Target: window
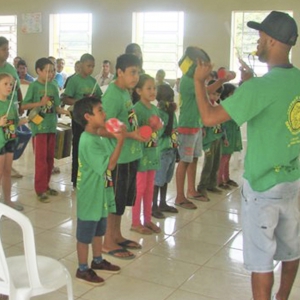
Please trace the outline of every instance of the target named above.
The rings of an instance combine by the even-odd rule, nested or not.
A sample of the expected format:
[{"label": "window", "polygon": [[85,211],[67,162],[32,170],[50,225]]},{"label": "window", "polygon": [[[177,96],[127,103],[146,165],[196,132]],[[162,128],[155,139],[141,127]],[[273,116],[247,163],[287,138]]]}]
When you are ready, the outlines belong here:
[{"label": "window", "polygon": [[6,37],[9,41],[9,49],[10,47],[8,61],[13,64],[13,58],[17,56],[17,17],[16,15],[12,15],[10,16],[0,16],[0,36],[2,36]]},{"label": "window", "polygon": [[68,73],[74,73],[74,65],[76,61],[80,59],[81,55],[85,53],[91,53],[92,29],[92,14],[86,13],[81,14],[60,14],[50,15],[50,44],[49,54],[57,58],[64,58],[66,63],[65,66],[65,71]]},{"label": "window", "polygon": [[143,67],[148,74],[155,76],[158,69],[165,69],[167,79],[176,79],[178,77],[178,62],[183,53],[183,36],[184,16],[184,12],[148,12],[146,13],[138,12],[133,14],[133,42],[134,42],[140,45],[143,53]]},{"label": "window", "polygon": [[[233,70],[239,70],[240,65],[238,60],[239,56],[249,65],[253,68],[257,76],[263,76],[267,71],[267,65],[258,61],[258,58],[254,54],[257,48],[257,41],[259,37],[258,32],[248,27],[247,24],[248,21],[254,21],[261,22],[271,11],[234,11],[232,14],[231,46],[231,64],[230,68]],[[288,13],[292,16],[292,11],[284,11]]]}]

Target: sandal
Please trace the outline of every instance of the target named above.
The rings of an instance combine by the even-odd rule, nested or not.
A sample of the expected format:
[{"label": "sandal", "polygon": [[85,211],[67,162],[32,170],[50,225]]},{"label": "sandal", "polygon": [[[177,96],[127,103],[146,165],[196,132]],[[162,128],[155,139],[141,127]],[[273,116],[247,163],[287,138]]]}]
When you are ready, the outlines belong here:
[{"label": "sandal", "polygon": [[238,183],[230,179],[225,183],[231,186],[238,187],[239,186]]},{"label": "sandal", "polygon": [[59,194],[58,191],[57,191],[53,189],[49,188],[46,192],[47,195],[56,196]]},{"label": "sandal", "polygon": [[148,228],[142,225],[134,226],[132,225],[130,229],[132,231],[134,231],[141,234],[146,235],[150,235],[152,234],[152,230],[151,230]]},{"label": "sandal", "polygon": [[197,209],[197,206],[190,201],[186,199],[182,201],[183,202],[177,203],[175,201],[175,206],[177,206],[185,209],[192,210]]},{"label": "sandal", "polygon": [[220,188],[226,190],[230,190],[231,189],[229,185],[226,183],[222,183],[217,186]]},{"label": "sandal", "polygon": [[145,223],[144,226],[149,229],[155,233],[160,233],[161,231],[161,229],[156,225],[152,222],[148,223]]},{"label": "sandal", "polygon": [[209,202],[210,200],[208,197],[202,194],[197,194],[199,195],[191,196],[187,195],[187,198],[191,200],[193,200],[205,202]]}]

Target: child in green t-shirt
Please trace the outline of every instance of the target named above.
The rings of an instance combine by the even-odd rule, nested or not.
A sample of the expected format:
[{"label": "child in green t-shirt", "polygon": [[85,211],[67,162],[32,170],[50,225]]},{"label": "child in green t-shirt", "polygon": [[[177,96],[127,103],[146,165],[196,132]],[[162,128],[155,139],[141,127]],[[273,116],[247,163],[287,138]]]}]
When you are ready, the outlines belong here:
[{"label": "child in green t-shirt", "polygon": [[[77,185],[77,231],[76,235],[77,239],[77,250],[79,265],[76,274],[76,279],[95,285],[102,285],[105,281],[95,273],[92,269],[105,271],[111,273],[119,273],[120,267],[113,265],[102,258],[102,237],[106,233],[107,215],[116,211],[112,181],[111,172],[116,166],[123,144],[125,136],[125,130],[121,129],[118,133],[111,133],[117,141],[115,148],[111,151],[107,148],[103,138],[99,136],[99,129],[104,128],[106,116],[99,99],[92,97],[86,97],[77,101],[74,106],[73,117],[85,130],[81,135],[79,145],[79,167]],[[93,260],[91,264],[91,268],[88,267],[88,249],[91,242],[93,246]]]},{"label": "child in green t-shirt", "polygon": [[51,82],[53,74],[53,64],[48,58],[41,58],[36,61],[35,68],[38,75],[38,79],[30,84],[22,105],[23,110],[32,110],[31,114],[36,111],[36,116],[29,120],[33,138],[35,158],[35,174],[34,185],[38,200],[44,203],[50,202],[49,201],[48,195],[54,196],[59,195],[57,191],[49,187],[50,180],[54,162],[55,145],[55,141],[57,121],[57,114],[68,114],[70,113],[60,107],[60,100],[57,87],[53,82]]},{"label": "child in green t-shirt", "polygon": [[11,201],[11,173],[12,167],[13,155],[16,145],[16,141],[17,137],[16,130],[17,126],[27,123],[27,119],[19,120],[18,113],[14,104],[10,102],[14,99],[8,100],[8,96],[12,94],[14,78],[10,74],[6,73],[1,73],[0,76],[0,167],[0,181],[2,186],[5,204],[9,205],[17,210],[22,211],[24,206]]},{"label": "child in green t-shirt", "polygon": [[[136,194],[135,203],[132,209],[132,221],[131,230],[143,234],[161,233],[161,229],[151,221],[152,203],[154,187],[154,182],[156,170],[160,168],[160,158],[157,145],[158,145],[158,131],[162,128],[157,128],[158,130],[153,131],[150,140],[144,143],[143,148],[143,154],[138,163],[138,170],[136,180]],[[140,126],[149,125],[149,121],[150,117],[159,115],[158,108],[150,103],[156,99],[156,87],[154,78],[146,74],[141,75],[138,83],[135,89],[140,98],[140,100],[133,106],[138,119],[138,125]],[[143,201],[143,211],[144,221],[142,225],[141,221],[141,204]]]},{"label": "child in green t-shirt", "polygon": [[[64,104],[69,105],[73,105],[78,100],[83,98],[87,96],[93,96],[99,99],[101,98],[102,92],[95,78],[91,76],[94,70],[95,65],[95,61],[94,57],[90,54],[86,53],[81,56],[80,61],[80,72],[72,77],[68,82],[68,84],[62,96],[62,100]],[[77,184],[78,160],[78,148],[80,136],[84,129],[78,124],[72,120],[72,131],[73,135],[72,144],[72,171],[71,180],[74,188]]]}]

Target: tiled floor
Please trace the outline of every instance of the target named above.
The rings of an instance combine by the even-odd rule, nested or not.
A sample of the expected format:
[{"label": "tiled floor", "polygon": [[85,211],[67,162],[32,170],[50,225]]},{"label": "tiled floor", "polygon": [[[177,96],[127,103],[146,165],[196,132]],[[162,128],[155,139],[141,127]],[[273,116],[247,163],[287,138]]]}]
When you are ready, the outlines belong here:
[{"label": "tiled floor", "polygon": [[[120,274],[108,276],[99,272],[107,281],[103,287],[94,287],[73,280],[74,299],[91,300],[101,299],[112,300],[164,300],[207,300],[212,299],[235,300],[251,300],[251,294],[249,273],[243,269],[241,220],[240,215],[240,202],[239,189],[234,189],[227,193],[223,192],[222,196],[211,195],[211,203],[197,203],[198,209],[194,211],[181,209],[177,215],[170,215],[164,220],[158,222],[162,229],[162,233],[149,236],[142,236],[129,230],[131,222],[131,212],[128,208],[123,218],[122,227],[125,237],[133,239],[141,243],[143,248],[135,252],[137,259],[126,261],[104,257],[112,262],[121,266],[122,270]],[[63,262],[69,270],[73,278],[77,267],[75,230],[76,226],[76,197],[69,180],[71,167],[70,158],[56,161],[56,166],[60,167],[61,173],[52,177],[52,187],[60,191],[60,196],[52,198],[52,203],[44,204],[37,202],[33,188],[33,156],[31,144],[29,144],[24,154],[13,166],[24,175],[24,179],[13,179],[13,200],[17,200],[25,206],[25,214],[31,219],[35,232],[37,253],[55,258]],[[12,256],[22,252],[22,239],[19,228],[6,219],[1,229],[2,239],[7,255]],[[61,290],[35,299],[53,299],[57,300],[66,299],[66,288]],[[233,164],[232,177],[241,183],[241,173],[240,160],[234,159]],[[300,275],[298,275],[290,300],[300,300]],[[170,203],[174,202],[175,192],[174,179],[169,188],[168,197]],[[280,266],[276,266],[276,287],[278,285]],[[198,174],[202,168],[200,160]]]}]

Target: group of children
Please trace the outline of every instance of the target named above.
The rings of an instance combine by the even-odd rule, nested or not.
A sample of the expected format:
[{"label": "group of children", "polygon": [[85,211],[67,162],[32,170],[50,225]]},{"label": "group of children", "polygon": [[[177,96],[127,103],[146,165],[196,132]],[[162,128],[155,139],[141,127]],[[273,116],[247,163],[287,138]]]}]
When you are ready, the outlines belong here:
[{"label": "group of children", "polygon": [[[108,87],[101,101],[102,91],[92,75],[95,64],[94,56],[85,53],[80,60],[80,71],[70,79],[60,99],[57,85],[52,81],[55,75],[53,62],[48,58],[42,58],[36,61],[35,69],[38,75],[37,80],[31,83],[21,106],[21,110],[29,110],[39,117],[39,121],[35,123],[34,118],[30,119],[30,127],[32,132],[35,158],[35,171],[34,186],[38,200],[44,203],[49,202],[49,196],[55,196],[59,193],[49,186],[54,159],[57,114],[67,114],[72,116],[73,145],[72,162],[72,180],[77,196],[77,249],[79,265],[75,278],[94,285],[101,285],[105,281],[93,271],[100,270],[117,274],[121,269],[102,258],[102,253],[123,259],[131,259],[136,256],[127,249],[140,249],[141,245],[122,236],[121,229],[121,218],[127,206],[132,206],[132,221],[131,230],[141,234],[160,233],[161,229],[151,220],[151,216],[158,218],[165,218],[164,212],[179,213],[176,208],[167,204],[166,198],[168,184],[172,179],[178,154],[176,106],[174,102],[174,92],[170,85],[164,84],[157,86],[154,78],[146,74],[140,74],[141,60],[135,54],[124,54],[118,57],[116,64],[116,78]],[[3,129],[0,133],[0,172],[5,202],[16,209],[23,210],[22,206],[10,200],[11,183],[7,176],[10,172],[16,141],[15,129],[20,123],[17,110],[15,105],[10,106],[7,100],[15,87],[13,77],[6,72],[0,75],[0,108],[1,112],[0,125]],[[204,166],[198,190],[203,198],[207,197],[205,190],[217,189],[216,184],[220,187],[234,183],[229,177],[228,167],[231,151],[224,152],[217,182],[216,175],[220,153],[220,139],[223,134],[220,128],[206,128],[207,149]],[[105,123],[109,118],[118,118],[123,124],[118,131],[112,132],[106,130]],[[88,245],[93,244],[93,259],[90,268],[88,264]],[[151,125],[151,136],[146,137],[140,132],[140,128]],[[227,129],[224,141],[229,141],[223,149],[229,149],[232,129]],[[130,91],[135,93],[140,100],[133,105]],[[70,110],[61,109],[61,99],[63,103],[71,106]],[[210,92],[211,101],[217,101],[219,97]],[[0,52],[0,63],[7,60]],[[157,116],[155,125],[151,120],[152,116]],[[157,99],[158,106],[151,103]],[[0,39],[0,50],[4,47]],[[180,204],[174,203],[184,208],[190,208]],[[144,208],[141,220],[141,207]],[[179,152],[181,159],[185,155]],[[228,124],[226,128],[234,125]]]}]

